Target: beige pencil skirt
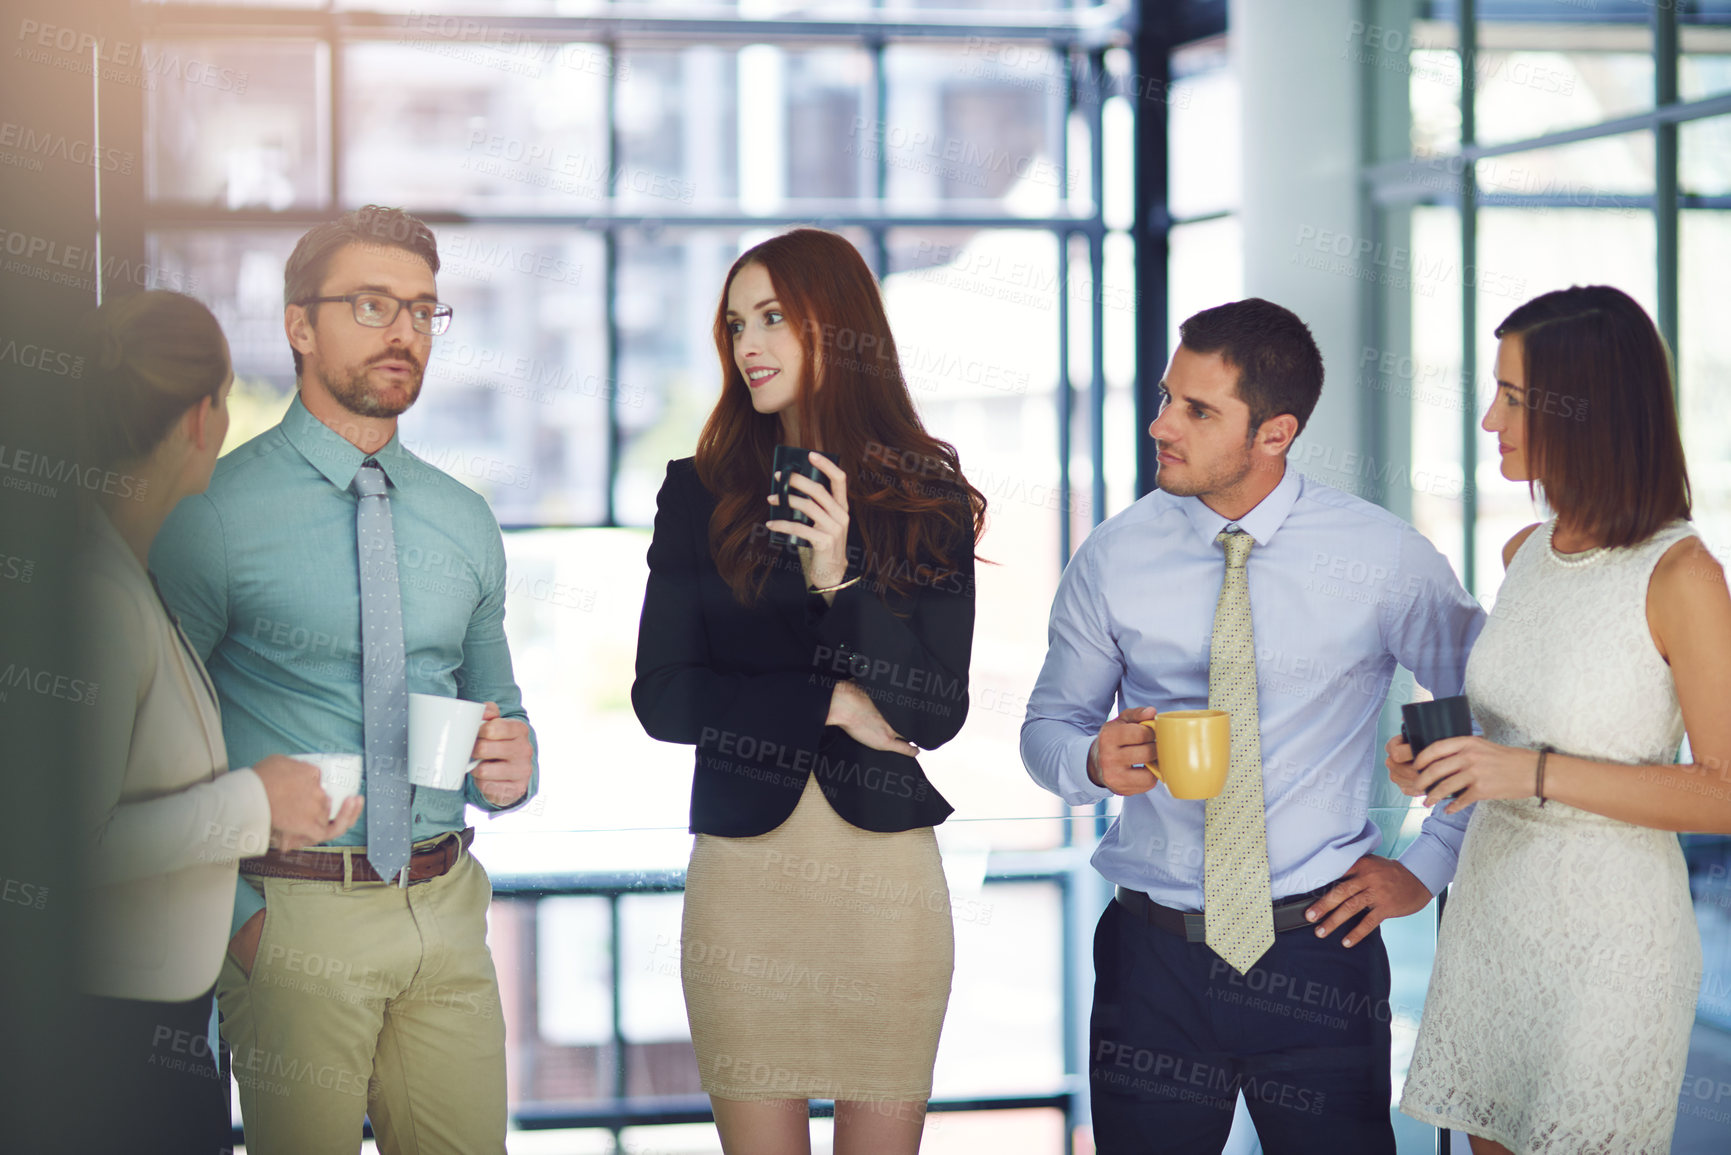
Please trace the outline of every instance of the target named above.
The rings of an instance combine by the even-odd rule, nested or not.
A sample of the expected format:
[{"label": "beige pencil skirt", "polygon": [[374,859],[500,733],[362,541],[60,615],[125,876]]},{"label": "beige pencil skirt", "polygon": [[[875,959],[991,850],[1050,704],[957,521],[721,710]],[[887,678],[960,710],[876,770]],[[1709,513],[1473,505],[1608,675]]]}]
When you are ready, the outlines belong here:
[{"label": "beige pencil skirt", "polygon": [[742,1100],[819,1098],[860,1101],[919,1101],[930,1097],[935,1056],[951,985],[954,951],[950,900],[932,827],[893,833],[862,831],[837,815],[822,794],[813,775],[788,821],[767,834],[739,839],[698,834],[688,872],[682,925],[681,978],[704,1091],[719,1098]]}]

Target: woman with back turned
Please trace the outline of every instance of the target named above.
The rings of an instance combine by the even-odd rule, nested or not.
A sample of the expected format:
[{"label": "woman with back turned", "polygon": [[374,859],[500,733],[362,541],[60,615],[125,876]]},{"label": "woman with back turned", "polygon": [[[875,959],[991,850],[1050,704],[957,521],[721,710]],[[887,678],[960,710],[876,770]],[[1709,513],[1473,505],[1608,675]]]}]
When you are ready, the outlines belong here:
[{"label": "woman with back turned", "polygon": [[[1689,524],[1690,498],[1666,348],[1646,313],[1620,290],[1595,285],[1547,293],[1515,309],[1498,329],[1497,390],[1482,427],[1498,436],[1503,476],[1541,490],[1555,517],[1517,533],[1503,551],[1507,572],[1490,619],[1468,662],[1465,688],[1483,735],[1434,741],[1415,759],[1398,737],[1388,745],[1390,774],[1406,793],[1474,808],[1439,937],[1431,985],[1401,1106],[1409,1115],[1470,1135],[1474,1153],[1669,1152],[1696,1004],[1702,957],[1677,831],[1731,832],[1731,710],[1731,603],[1722,569]],[[1694,761],[1676,764],[1686,732]]]},{"label": "woman with back turned", "polygon": [[[878,289],[863,261],[844,237],[803,228],[752,247],[729,270],[714,326],[723,388],[692,458],[671,462],[658,500],[632,696],[637,714],[652,738],[697,746],[690,818],[696,842],[687,877],[681,948],[683,988],[700,1069],[727,1155],[792,1155],[809,1151],[806,1099],[836,1099],[836,1153],[895,1155],[918,1150],[954,958],[950,905],[933,830],[952,810],[927,779],[915,756],[954,737],[965,719],[973,618],[973,559],[986,501],[962,476],[955,451],[923,430],[903,378]],[[776,444],[808,449],[823,482],[791,474],[786,508],[770,497]]]},{"label": "woman with back turned", "polygon": [[229,939],[239,860],[275,845],[291,849],[335,837],[358,817],[362,799],[348,799],[333,819],[315,767],[274,754],[249,768],[229,769],[218,706],[202,664],[159,599],[147,567],[150,545],[180,498],[205,490],[227,429],[232,374],[227,343],[214,316],[200,302],[177,293],[154,291],[107,301],[90,321],[90,370],[83,382],[83,452],[105,479],[93,507],[84,511],[79,572],[80,666],[96,689],[92,722],[79,753],[86,892],[83,898],[82,987],[90,994],[81,1031],[92,1110],[71,1125],[86,1153],[204,1155],[231,1149],[229,1088],[210,1043],[214,984]]}]

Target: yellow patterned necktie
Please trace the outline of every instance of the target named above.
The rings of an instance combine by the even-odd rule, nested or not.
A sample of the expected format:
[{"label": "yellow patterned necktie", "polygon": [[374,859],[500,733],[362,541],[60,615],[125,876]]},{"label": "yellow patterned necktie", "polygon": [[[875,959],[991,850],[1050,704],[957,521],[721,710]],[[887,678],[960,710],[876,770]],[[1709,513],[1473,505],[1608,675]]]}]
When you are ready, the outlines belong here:
[{"label": "yellow patterned necktie", "polygon": [[1230,713],[1230,771],[1222,793],[1207,802],[1205,826],[1204,889],[1205,943],[1241,974],[1246,973],[1275,941],[1266,848],[1266,826],[1254,642],[1245,566],[1254,538],[1235,528],[1215,538],[1225,549],[1226,567],[1214,620],[1209,673],[1209,707]]}]

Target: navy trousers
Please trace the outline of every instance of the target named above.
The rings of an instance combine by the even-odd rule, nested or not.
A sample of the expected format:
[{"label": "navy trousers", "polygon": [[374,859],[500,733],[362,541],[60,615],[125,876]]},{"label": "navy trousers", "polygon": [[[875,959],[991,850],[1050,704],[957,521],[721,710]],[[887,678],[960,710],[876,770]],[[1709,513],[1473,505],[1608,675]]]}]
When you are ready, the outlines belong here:
[{"label": "navy trousers", "polygon": [[1154,927],[1113,900],[1097,925],[1094,947],[1096,975],[1089,1060],[1094,1137],[1099,1155],[1220,1153],[1230,1132],[1237,1096],[1241,1091],[1266,1155],[1393,1154],[1395,1145],[1391,1122],[1389,965],[1379,930],[1344,949],[1342,929],[1321,940],[1308,927],[1286,931],[1247,975],[1240,975],[1208,947]]}]

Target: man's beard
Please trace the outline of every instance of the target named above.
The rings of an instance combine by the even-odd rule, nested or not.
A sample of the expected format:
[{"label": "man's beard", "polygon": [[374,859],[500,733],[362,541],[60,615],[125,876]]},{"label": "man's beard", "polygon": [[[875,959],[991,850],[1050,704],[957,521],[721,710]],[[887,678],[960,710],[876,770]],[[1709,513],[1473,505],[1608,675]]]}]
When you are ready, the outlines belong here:
[{"label": "man's beard", "polygon": [[1161,465],[1156,472],[1155,484],[1158,488],[1178,497],[1204,497],[1232,488],[1244,480],[1255,467],[1254,460],[1247,451],[1239,461],[1218,463],[1206,474],[1194,474],[1181,482],[1174,478],[1170,467]]},{"label": "man's beard", "polygon": [[[339,378],[320,365],[318,372],[320,381],[330,394],[347,410],[357,416],[391,418],[398,416],[412,406],[417,398],[423,381],[424,365],[406,350],[377,356],[346,378]],[[414,367],[414,377],[407,390],[407,397],[400,403],[384,401],[379,394],[369,387],[368,373],[373,365],[389,360],[406,361]]]}]

